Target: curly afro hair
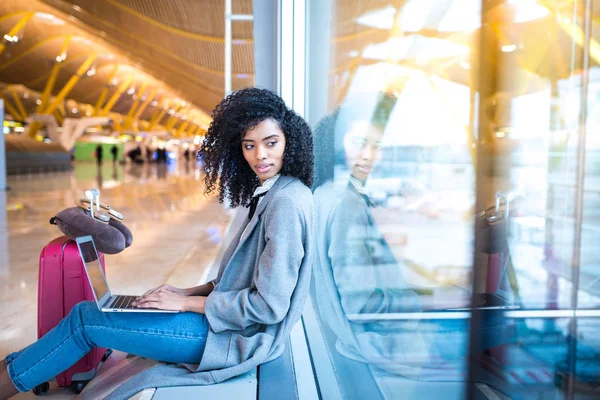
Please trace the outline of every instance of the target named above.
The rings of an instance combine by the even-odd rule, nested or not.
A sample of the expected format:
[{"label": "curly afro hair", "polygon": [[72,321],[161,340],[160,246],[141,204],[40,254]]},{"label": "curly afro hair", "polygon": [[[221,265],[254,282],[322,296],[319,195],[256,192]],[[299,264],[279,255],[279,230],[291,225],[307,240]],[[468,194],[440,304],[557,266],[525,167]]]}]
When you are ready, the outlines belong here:
[{"label": "curly afro hair", "polygon": [[281,174],[298,178],[307,186],[311,187],[313,179],[313,151],[312,134],[310,128],[303,118],[287,107],[283,100],[272,91],[256,88],[247,88],[232,93],[221,101],[213,110],[211,123],[198,155],[204,162],[205,182],[205,194],[213,193],[218,189],[218,198],[221,203],[227,197],[233,207],[248,205],[255,190],[261,183],[243,156],[241,140],[247,131],[255,127],[264,120],[270,119],[277,122],[285,137],[286,143]]},{"label": "curly afro hair", "polygon": [[[334,179],[334,173],[335,165],[345,165],[346,159],[343,143],[343,138],[354,122],[367,120],[373,126],[385,129],[397,101],[397,95],[389,92],[379,92],[371,94],[356,94],[345,99],[343,104],[321,119],[315,127],[314,149],[315,153],[315,176],[313,184],[313,191],[325,183]],[[371,107],[368,100],[369,95],[375,100]]]}]

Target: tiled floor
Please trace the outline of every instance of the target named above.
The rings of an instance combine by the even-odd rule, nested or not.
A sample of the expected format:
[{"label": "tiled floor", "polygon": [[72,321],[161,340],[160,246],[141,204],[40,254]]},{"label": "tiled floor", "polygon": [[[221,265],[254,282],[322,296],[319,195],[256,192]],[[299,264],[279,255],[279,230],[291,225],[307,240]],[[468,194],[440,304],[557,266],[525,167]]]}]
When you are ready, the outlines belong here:
[{"label": "tiled floor", "polygon": [[[133,245],[120,254],[106,256],[108,280],[113,291],[124,294],[139,294],[150,288],[166,282],[181,287],[195,286],[205,278],[215,257],[231,215],[215,198],[204,196],[200,170],[196,164],[123,166],[106,163],[100,170],[92,163],[79,163],[73,171],[40,175],[8,176],[10,191],[0,193],[0,358],[27,345],[36,339],[38,256],[44,245],[61,234],[57,227],[49,224],[49,219],[60,210],[74,205],[74,198],[82,196],[85,189],[95,187],[101,190],[101,200],[125,215],[124,223],[131,229],[134,237]],[[51,398],[73,398],[70,391],[61,390],[52,393]],[[22,394],[17,399],[32,398],[33,394]]]}]

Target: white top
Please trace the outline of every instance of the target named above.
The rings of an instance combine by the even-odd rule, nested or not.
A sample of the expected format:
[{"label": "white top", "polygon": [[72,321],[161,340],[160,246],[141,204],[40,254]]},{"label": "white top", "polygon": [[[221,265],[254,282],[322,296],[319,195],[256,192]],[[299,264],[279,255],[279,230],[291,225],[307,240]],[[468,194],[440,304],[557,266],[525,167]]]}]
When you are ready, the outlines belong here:
[{"label": "white top", "polygon": [[[268,179],[260,186],[256,188],[254,192],[252,197],[255,197],[259,195],[267,192],[275,183],[279,178],[282,175],[278,174]],[[263,200],[261,199],[263,198],[259,199],[259,203]]]},{"label": "white top", "polygon": [[356,178],[350,175],[349,180],[349,181],[353,186],[359,193],[368,196],[366,197],[370,197],[370,193],[369,192],[362,182]]},{"label": "white top", "polygon": [[[278,174],[268,179],[260,186],[256,188],[253,194],[253,198],[267,192],[274,185],[281,175],[279,174]],[[263,201],[264,197],[265,196],[261,196],[258,201],[257,205],[257,209],[258,209],[258,205]],[[241,238],[245,235],[248,228],[248,224],[243,232]]]}]

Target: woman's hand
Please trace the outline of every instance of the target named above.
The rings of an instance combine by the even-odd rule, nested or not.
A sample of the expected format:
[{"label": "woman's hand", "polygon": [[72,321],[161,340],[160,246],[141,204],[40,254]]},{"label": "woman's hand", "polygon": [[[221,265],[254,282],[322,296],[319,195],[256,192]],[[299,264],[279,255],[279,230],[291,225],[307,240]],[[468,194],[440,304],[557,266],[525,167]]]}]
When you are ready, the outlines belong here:
[{"label": "woman's hand", "polygon": [[168,284],[164,284],[149,290],[141,296],[139,297],[142,298],[152,293],[154,293],[163,291],[167,291],[184,296],[189,296],[188,289],[182,289],[172,286]]},{"label": "woman's hand", "polygon": [[152,308],[166,310],[180,311],[182,312],[187,311],[186,308],[188,297],[169,291],[165,290],[151,293],[143,296],[134,301],[133,305],[138,308]]},{"label": "woman's hand", "polygon": [[177,288],[167,284],[164,284],[156,288],[149,290],[133,302],[133,306],[141,308],[154,308],[166,310],[184,311],[187,303],[185,298],[189,295],[185,289]]}]

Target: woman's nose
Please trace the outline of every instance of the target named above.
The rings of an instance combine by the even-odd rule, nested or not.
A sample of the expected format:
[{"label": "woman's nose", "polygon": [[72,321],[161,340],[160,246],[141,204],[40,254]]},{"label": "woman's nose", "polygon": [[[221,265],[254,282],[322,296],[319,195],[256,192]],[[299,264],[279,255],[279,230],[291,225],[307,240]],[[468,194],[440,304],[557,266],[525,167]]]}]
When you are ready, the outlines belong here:
[{"label": "woman's nose", "polygon": [[362,148],[361,153],[361,158],[365,160],[373,160],[376,150],[373,146],[367,144]]},{"label": "woman's nose", "polygon": [[262,148],[263,147],[258,147],[257,150],[257,158],[261,160],[266,159],[267,157],[267,153],[266,149]]}]

